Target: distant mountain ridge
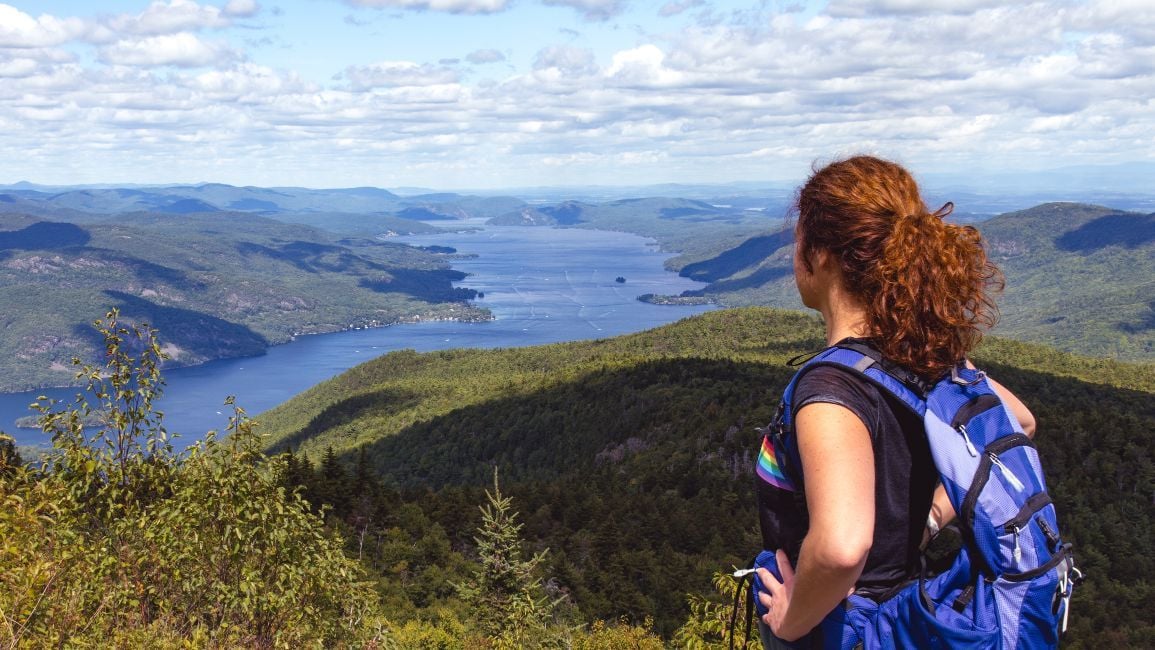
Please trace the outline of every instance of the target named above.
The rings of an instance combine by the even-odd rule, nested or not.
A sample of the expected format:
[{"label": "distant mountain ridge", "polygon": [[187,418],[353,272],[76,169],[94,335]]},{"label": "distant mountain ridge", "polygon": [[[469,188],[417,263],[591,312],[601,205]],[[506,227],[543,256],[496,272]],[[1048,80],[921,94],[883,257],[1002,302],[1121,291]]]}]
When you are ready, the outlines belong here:
[{"label": "distant mountain ridge", "polygon": [[260,214],[277,218],[295,215],[297,221],[306,220],[309,215],[324,213],[367,214],[391,216],[413,220],[440,219],[488,218],[514,209],[525,202],[511,197],[481,197],[444,193],[402,197],[382,188],[368,187],[317,189],[290,187],[239,187],[218,183],[194,185],[131,187],[43,188],[26,184],[0,188],[0,209],[71,221],[89,215],[111,215],[135,212],[148,212],[166,214],[186,214],[202,212],[233,212]]},{"label": "distant mountain ridge", "polygon": [[[988,253],[1006,274],[1006,291],[998,300],[1002,318],[995,334],[1042,343],[1077,353],[1139,361],[1155,361],[1155,216],[1078,203],[1047,203],[1029,209],[1003,214],[975,225],[987,241]],[[685,299],[707,298],[726,306],[765,305],[789,308],[800,307],[793,283],[792,257],[793,235],[788,227],[775,232],[754,236],[738,245],[681,267],[682,276],[712,283],[703,289],[683,292]]]}]

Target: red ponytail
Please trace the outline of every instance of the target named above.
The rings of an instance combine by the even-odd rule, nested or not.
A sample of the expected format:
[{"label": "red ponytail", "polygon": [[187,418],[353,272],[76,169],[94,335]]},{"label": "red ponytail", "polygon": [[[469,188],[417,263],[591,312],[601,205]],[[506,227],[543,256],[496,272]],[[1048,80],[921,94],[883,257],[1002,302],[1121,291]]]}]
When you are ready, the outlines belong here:
[{"label": "red ponytail", "polygon": [[816,250],[828,250],[839,260],[847,290],[860,299],[866,308],[868,332],[884,356],[928,378],[936,378],[965,357],[980,341],[983,329],[993,327],[999,316],[990,292],[1003,289],[1002,275],[986,256],[979,233],[974,227],[953,225],[942,221],[953,207],[950,203],[934,213],[928,212],[913,177],[901,165],[869,156],[857,156],[816,170],[799,193],[797,205],[801,260],[808,260]]}]

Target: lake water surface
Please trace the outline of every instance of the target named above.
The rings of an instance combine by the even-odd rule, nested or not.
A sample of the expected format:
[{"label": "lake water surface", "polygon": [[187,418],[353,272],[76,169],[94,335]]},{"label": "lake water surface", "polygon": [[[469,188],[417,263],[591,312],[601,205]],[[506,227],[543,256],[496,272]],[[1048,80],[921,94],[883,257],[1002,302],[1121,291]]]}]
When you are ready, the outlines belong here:
[{"label": "lake water surface", "polygon": [[[664,306],[637,302],[636,297],[644,293],[673,294],[703,286],[664,270],[663,261],[670,255],[658,251],[652,240],[617,232],[535,227],[492,227],[473,222],[478,231],[399,238],[410,244],[451,246],[477,257],[453,261],[453,267],[472,275],[458,284],[485,293],[476,303],[492,310],[496,320],[479,323],[431,322],[302,337],[291,343],[272,347],[264,356],[216,361],[199,366],[165,371],[167,386],[158,408],[164,412],[168,431],[182,435],[177,446],[188,445],[210,429],[225,429],[229,412],[222,403],[229,394],[250,414],[258,414],[345,370],[393,350],[410,348],[421,352],[461,347],[482,348],[513,347],[609,337],[648,329],[712,309],[708,306]],[[74,388],[0,394],[0,426],[22,445],[47,444],[42,432],[15,428],[15,418],[30,414],[27,407],[39,394],[70,401],[78,391]],[[620,275],[626,283],[614,281]]]}]

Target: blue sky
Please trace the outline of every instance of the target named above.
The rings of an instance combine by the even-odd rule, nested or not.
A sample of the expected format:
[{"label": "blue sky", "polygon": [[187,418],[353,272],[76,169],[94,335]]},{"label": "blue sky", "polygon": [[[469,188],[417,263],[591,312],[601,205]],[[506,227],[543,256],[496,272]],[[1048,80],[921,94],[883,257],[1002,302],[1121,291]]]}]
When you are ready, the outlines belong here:
[{"label": "blue sky", "polygon": [[1155,161],[1155,23],[1150,0],[1046,0],[1012,3],[989,0],[832,0],[818,3],[687,0],[144,0],[0,0],[0,183],[28,180],[48,184],[201,182],[264,185],[424,187],[462,189],[564,185],[799,180],[814,161],[859,151],[894,157],[927,174],[988,173]]}]

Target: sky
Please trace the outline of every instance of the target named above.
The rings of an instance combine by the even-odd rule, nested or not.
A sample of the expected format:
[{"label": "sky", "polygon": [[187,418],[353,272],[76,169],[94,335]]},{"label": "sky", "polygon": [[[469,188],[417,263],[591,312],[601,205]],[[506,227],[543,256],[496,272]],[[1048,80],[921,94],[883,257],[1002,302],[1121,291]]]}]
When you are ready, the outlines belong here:
[{"label": "sky", "polygon": [[0,184],[25,180],[43,184],[220,182],[238,185],[329,187],[359,186],[496,189],[506,187],[798,181],[816,162],[856,153],[882,154],[927,174],[1007,173],[1069,166],[1155,162],[1155,0],[830,0],[826,2],[671,0],[39,0],[0,0]]}]

